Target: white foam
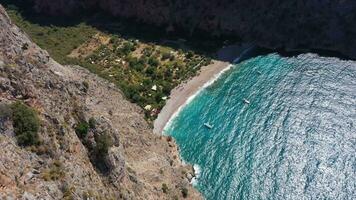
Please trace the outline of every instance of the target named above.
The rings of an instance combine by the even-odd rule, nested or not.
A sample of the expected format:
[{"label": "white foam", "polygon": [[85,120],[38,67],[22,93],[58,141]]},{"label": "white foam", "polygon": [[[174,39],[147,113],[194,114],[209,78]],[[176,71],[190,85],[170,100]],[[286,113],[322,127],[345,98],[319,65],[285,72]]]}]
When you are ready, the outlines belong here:
[{"label": "white foam", "polygon": [[191,184],[195,186],[197,185],[198,181],[199,178],[201,173],[201,169],[199,165],[195,164],[193,165],[194,171],[194,176],[191,181]]},{"label": "white foam", "polygon": [[187,99],[177,110],[170,118],[166,124],[163,129],[163,134],[166,134],[166,129],[171,126],[171,125],[173,121],[179,114],[183,108],[187,105],[197,96],[205,89],[211,85],[216,81],[227,71],[231,69],[234,65],[232,64],[228,65],[228,66],[218,73],[213,76],[215,77],[212,78],[197,90],[197,92],[196,92]]}]

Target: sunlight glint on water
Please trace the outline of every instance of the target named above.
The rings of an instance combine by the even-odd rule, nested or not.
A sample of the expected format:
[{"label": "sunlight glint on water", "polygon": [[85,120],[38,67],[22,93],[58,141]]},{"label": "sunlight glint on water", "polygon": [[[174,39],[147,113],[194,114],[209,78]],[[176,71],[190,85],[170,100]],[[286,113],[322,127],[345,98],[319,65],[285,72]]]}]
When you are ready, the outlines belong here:
[{"label": "sunlight glint on water", "polygon": [[[313,54],[306,54],[293,58],[285,58],[275,54],[270,54],[245,61],[224,74],[220,79],[197,95],[179,114],[165,131],[175,138],[180,147],[182,157],[185,161],[200,167],[201,171],[196,186],[208,200],[223,199],[355,199],[356,172],[356,62],[342,61],[335,58],[323,58]],[[204,128],[205,121],[214,125],[213,129]],[[244,97],[250,101],[249,105],[243,102]]]}]

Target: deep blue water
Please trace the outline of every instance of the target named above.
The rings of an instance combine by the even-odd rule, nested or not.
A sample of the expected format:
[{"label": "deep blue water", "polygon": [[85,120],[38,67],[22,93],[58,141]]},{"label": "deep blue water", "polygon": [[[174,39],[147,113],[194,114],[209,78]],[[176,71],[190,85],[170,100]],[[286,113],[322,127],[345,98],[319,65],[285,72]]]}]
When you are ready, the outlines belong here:
[{"label": "deep blue water", "polygon": [[[179,114],[165,130],[166,134],[172,135],[179,145],[182,159],[200,168],[200,174],[197,180],[196,186],[208,200],[237,199],[356,199],[356,62],[320,57],[314,54],[305,54],[290,58],[282,57],[276,53],[247,60],[233,67],[210,86],[203,90],[188,104],[183,108]],[[209,129],[202,124],[208,122],[215,127]],[[244,97],[250,101],[249,105],[243,102]]]}]

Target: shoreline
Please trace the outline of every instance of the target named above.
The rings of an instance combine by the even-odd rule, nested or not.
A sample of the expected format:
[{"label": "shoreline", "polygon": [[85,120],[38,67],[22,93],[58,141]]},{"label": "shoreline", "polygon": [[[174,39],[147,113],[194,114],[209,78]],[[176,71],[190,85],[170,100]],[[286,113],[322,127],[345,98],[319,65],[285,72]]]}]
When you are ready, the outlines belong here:
[{"label": "shoreline", "polygon": [[172,90],[170,97],[154,122],[154,127],[153,132],[156,134],[163,134],[164,129],[167,124],[176,116],[182,107],[202,89],[205,85],[211,81],[213,81],[217,78],[224,72],[230,68],[232,64],[228,62],[216,60],[212,60],[213,62],[211,65],[203,66],[196,76],[182,83]]},{"label": "shoreline", "polygon": [[182,83],[172,90],[170,96],[165,105],[154,122],[154,126],[153,131],[156,134],[163,134],[164,129],[169,122],[179,114],[180,110],[191,100],[198,94],[200,90],[206,87],[212,83],[220,77],[223,73],[231,68],[233,63],[238,63],[250,57],[251,57],[250,53],[254,51],[255,46],[250,44],[244,43],[240,44],[226,46],[222,47],[217,53],[217,58],[212,60],[213,62],[212,64],[205,66],[201,68],[197,75],[186,81]]}]

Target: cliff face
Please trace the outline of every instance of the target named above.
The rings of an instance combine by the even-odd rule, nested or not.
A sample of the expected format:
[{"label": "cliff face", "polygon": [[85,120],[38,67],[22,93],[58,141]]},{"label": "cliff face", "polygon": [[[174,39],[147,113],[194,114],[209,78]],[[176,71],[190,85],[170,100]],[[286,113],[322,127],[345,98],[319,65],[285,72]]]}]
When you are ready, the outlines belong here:
[{"label": "cliff face", "polygon": [[[6,14],[4,8],[0,6],[0,150],[0,199],[83,199],[89,197],[96,199],[171,199],[182,196],[182,189],[187,188],[190,199],[200,199],[199,195],[190,185],[187,177],[191,177],[192,170],[190,166],[183,166],[180,162],[176,145],[171,139],[163,136],[154,135],[144,119],[142,109],[128,102],[117,88],[106,81],[92,74],[78,66],[62,66],[50,58],[47,52],[41,49],[36,45],[20,30],[14,25]],[[38,113],[40,122],[39,135],[42,145],[34,147],[19,147],[15,132],[13,119],[7,115],[9,105],[18,101],[23,102]],[[91,148],[97,148],[99,143],[96,139],[105,134],[110,138],[111,142],[106,154],[101,157],[99,162],[94,162]],[[95,122],[83,139],[76,134],[75,128],[80,120],[88,120],[92,118]],[[162,183],[167,185],[167,190],[163,191]]]},{"label": "cliff face", "polygon": [[316,49],[335,50],[356,59],[356,41],[354,37],[356,30],[355,24],[356,20],[356,2],[351,0],[292,0],[288,1],[280,0],[192,0],[173,0],[169,1],[161,0],[81,0],[78,1],[68,0],[51,1],[47,0],[33,0],[38,11],[46,12],[48,14],[72,14],[79,9],[86,9],[94,7],[103,9],[116,16],[135,18],[140,21],[152,24],[164,26],[171,28],[174,27],[184,28],[187,32],[191,33],[198,29],[205,31],[213,35],[234,35],[242,38],[246,41],[254,42],[259,45],[271,48],[300,49]]}]

